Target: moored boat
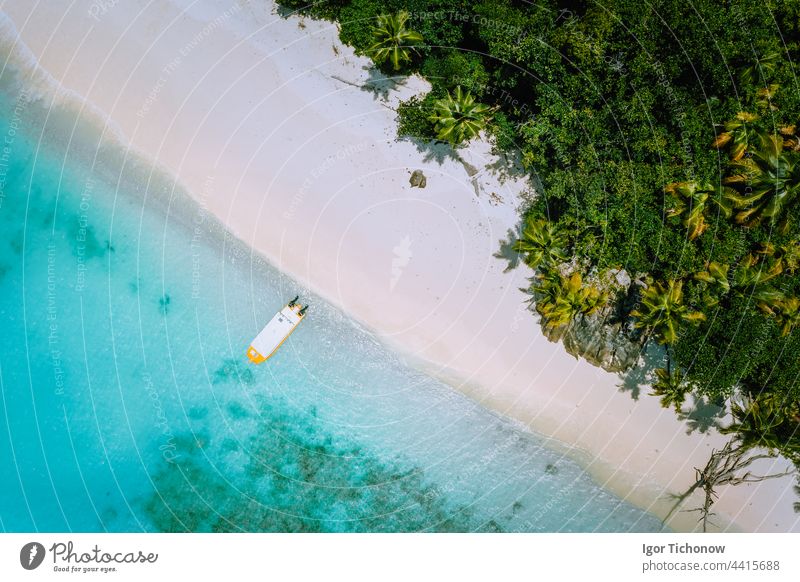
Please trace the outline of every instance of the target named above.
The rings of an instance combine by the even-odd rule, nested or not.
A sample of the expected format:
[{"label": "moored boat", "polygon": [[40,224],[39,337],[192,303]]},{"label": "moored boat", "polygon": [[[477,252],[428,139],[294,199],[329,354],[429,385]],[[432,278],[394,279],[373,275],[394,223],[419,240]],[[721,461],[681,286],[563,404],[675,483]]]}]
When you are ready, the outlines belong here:
[{"label": "moored boat", "polygon": [[247,351],[247,356],[254,365],[262,363],[271,357],[290,335],[305,316],[308,306],[301,307],[298,302],[299,297],[295,297],[271,319],[251,343]]}]

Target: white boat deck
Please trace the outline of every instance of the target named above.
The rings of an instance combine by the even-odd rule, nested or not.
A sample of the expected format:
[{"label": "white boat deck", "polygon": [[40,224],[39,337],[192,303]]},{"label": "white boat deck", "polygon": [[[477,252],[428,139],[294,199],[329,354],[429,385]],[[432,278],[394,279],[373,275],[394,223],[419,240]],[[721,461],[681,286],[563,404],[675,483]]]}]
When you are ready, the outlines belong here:
[{"label": "white boat deck", "polygon": [[304,316],[299,314],[301,307],[298,303],[293,306],[287,305],[276,314],[267,324],[251,343],[247,353],[249,359],[254,363],[259,364],[271,357],[278,348],[294,330]]}]

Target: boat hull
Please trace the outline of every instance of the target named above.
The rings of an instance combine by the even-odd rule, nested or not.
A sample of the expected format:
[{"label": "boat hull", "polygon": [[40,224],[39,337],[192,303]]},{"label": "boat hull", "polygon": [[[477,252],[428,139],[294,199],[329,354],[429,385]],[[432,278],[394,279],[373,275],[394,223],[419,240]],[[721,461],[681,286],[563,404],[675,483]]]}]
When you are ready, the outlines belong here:
[{"label": "boat hull", "polygon": [[299,313],[301,309],[297,304],[291,306],[287,304],[284,308],[279,311],[267,324],[251,343],[247,351],[247,357],[254,364],[260,364],[268,360],[286,340],[305,316]]}]

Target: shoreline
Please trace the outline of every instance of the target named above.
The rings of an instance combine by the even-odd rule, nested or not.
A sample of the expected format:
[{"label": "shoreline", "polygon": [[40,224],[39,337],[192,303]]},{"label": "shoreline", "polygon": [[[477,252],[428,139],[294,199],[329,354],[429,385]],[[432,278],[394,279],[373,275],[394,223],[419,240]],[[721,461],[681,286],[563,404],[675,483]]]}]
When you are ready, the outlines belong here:
[{"label": "shoreline", "polygon": [[[686,425],[647,395],[637,402],[617,387],[622,380],[566,353],[563,346],[546,341],[520,290],[529,275],[524,265],[505,274],[505,262],[491,256],[518,220],[517,209],[528,181],[517,179],[503,184],[492,174],[479,174],[478,196],[464,166],[457,160],[430,161],[409,142],[395,142],[392,105],[425,87],[414,77],[397,92],[387,91],[388,101],[356,87],[371,73],[360,68],[367,62],[339,43],[333,25],[294,17],[287,20],[244,4],[182,53],[230,3],[207,1],[193,7],[194,17],[183,16],[171,3],[140,12],[135,6],[114,6],[94,20],[85,5],[68,10],[55,46],[44,23],[51,16],[13,0],[4,5],[37,60],[61,86],[105,114],[135,151],[147,156],[156,171],[164,170],[247,246],[370,329],[415,366],[444,381],[482,405],[527,427],[570,456],[577,457],[597,482],[619,496],[662,517],[664,513],[663,493],[684,487],[723,438],[685,433]],[[800,530],[797,517],[791,513],[792,481],[784,479],[722,490],[715,508],[735,525],[722,528],[750,531]],[[463,154],[473,166],[495,161],[484,143]],[[412,169],[423,169],[430,183],[424,191],[409,188],[408,177]],[[691,529],[692,515],[680,514],[669,523],[678,530]],[[160,35],[156,19],[169,23],[169,35]],[[109,55],[98,68],[91,57],[98,54]],[[163,68],[181,54],[178,67]],[[281,56],[294,48],[289,62]]]}]

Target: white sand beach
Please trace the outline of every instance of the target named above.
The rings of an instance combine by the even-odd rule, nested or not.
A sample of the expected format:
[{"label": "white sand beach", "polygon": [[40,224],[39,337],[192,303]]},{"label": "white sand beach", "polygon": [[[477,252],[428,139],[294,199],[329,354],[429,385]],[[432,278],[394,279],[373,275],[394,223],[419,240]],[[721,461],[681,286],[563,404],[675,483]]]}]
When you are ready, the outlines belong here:
[{"label": "white sand beach", "polygon": [[[381,80],[368,61],[339,42],[334,24],[278,15],[273,2],[102,0],[3,0],[0,5],[35,59],[61,88],[59,100],[83,107],[87,117],[102,112],[109,136],[173,175],[203,205],[255,251],[358,320],[414,363],[496,412],[514,418],[581,461],[602,485],[629,501],[663,517],[670,504],[664,494],[686,488],[714,448],[726,442],[722,435],[693,433],[642,386],[637,401],[619,377],[570,356],[561,345],[545,339],[522,291],[532,273],[523,265],[507,272],[508,260],[495,256],[519,222],[519,208],[531,187],[509,162],[491,154],[488,143],[477,142],[455,159],[446,147],[419,149],[410,141],[396,141],[396,105],[427,86],[420,78]],[[800,516],[794,513],[791,477],[720,490],[716,522],[725,530],[800,532]],[[669,524],[679,530],[693,530],[697,516],[679,512]],[[411,188],[409,175],[420,168],[428,179],[425,189]],[[756,472],[782,470],[783,460],[756,466]],[[250,338],[241,338],[243,356]]]}]

